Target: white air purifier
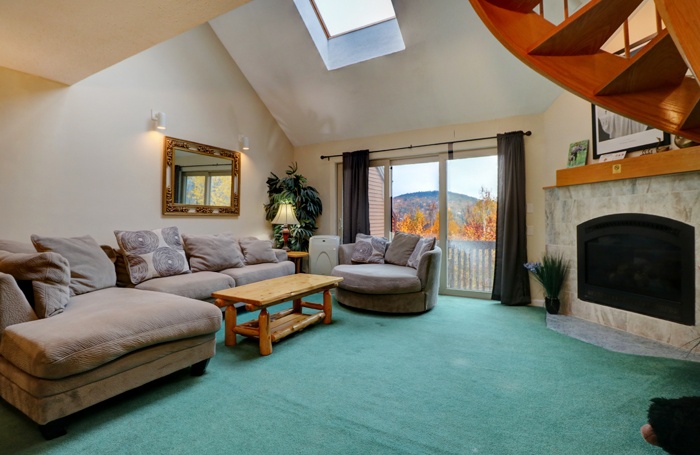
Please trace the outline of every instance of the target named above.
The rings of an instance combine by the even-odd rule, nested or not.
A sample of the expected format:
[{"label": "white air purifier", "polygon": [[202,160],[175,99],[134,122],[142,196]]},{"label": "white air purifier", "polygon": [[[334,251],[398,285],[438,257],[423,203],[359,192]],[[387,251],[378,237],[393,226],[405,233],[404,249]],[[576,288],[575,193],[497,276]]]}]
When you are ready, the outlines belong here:
[{"label": "white air purifier", "polygon": [[338,263],[338,249],[340,244],[340,240],[339,236],[325,235],[319,235],[310,237],[309,252],[309,273],[314,274],[330,276],[332,270]]}]

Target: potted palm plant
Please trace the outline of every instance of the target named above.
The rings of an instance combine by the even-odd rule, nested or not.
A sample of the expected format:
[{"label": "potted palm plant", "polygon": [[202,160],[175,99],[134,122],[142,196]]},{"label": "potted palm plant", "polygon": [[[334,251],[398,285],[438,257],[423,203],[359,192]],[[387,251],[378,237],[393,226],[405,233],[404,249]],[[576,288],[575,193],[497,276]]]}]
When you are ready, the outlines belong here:
[{"label": "potted palm plant", "polygon": [[[294,212],[299,224],[289,227],[289,246],[292,251],[308,251],[310,237],[314,234],[317,228],[316,220],[322,213],[322,203],[318,191],[307,183],[307,178],[298,173],[297,163],[293,163],[286,172],[286,177],[279,177],[272,172],[267,180],[269,202],[264,205],[267,221],[273,221],[281,204],[288,203],[294,207]],[[278,248],[285,244],[283,232],[285,228],[281,225],[274,225],[273,230],[275,244]]]},{"label": "potted palm plant", "polygon": [[543,257],[541,262],[529,263],[524,264],[525,267],[542,286],[545,294],[545,307],[547,312],[551,314],[558,314],[560,306],[559,295],[569,270],[569,262],[560,255],[555,255],[546,253]]}]

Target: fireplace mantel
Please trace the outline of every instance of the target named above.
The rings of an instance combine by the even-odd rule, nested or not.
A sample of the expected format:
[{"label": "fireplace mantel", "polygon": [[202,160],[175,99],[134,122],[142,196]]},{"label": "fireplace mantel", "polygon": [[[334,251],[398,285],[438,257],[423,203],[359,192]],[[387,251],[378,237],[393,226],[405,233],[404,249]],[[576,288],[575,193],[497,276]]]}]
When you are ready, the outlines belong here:
[{"label": "fireplace mantel", "polygon": [[556,187],[629,179],[634,178],[700,171],[700,146],[687,148],[628,158],[621,160],[591,164],[583,166],[557,170],[556,175]]}]

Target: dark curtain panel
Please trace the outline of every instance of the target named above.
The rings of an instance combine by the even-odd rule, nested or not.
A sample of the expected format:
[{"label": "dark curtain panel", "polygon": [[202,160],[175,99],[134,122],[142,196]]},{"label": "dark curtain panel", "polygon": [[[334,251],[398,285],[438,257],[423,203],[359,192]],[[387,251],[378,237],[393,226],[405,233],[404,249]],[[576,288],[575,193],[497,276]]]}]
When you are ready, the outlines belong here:
[{"label": "dark curtain panel", "polygon": [[498,198],[494,282],[491,298],[505,305],[525,305],[531,303],[530,294],[529,277],[524,265],[527,261],[526,216],[525,183],[525,164],[524,133],[520,131],[497,135],[498,171]]},{"label": "dark curtain panel", "polygon": [[369,164],[369,150],[343,153],[343,243],[353,243],[357,233],[369,234],[370,227],[369,218],[368,182]]}]

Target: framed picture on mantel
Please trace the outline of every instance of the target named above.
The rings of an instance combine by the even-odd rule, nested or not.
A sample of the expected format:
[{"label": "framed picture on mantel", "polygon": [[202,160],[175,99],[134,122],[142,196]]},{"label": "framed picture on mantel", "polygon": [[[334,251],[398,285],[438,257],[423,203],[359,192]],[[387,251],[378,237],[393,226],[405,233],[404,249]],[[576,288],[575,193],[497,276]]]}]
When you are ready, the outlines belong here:
[{"label": "framed picture on mantel", "polygon": [[652,148],[670,144],[670,134],[616,114],[596,105],[592,105],[593,159],[599,159],[601,155],[623,151],[630,152]]},{"label": "framed picture on mantel", "polygon": [[567,163],[567,167],[575,167],[585,165],[587,161],[588,149],[589,145],[589,141],[587,139],[582,141],[576,142],[570,144]]}]

